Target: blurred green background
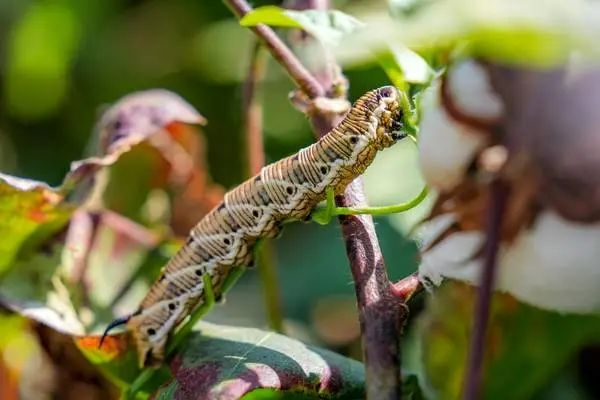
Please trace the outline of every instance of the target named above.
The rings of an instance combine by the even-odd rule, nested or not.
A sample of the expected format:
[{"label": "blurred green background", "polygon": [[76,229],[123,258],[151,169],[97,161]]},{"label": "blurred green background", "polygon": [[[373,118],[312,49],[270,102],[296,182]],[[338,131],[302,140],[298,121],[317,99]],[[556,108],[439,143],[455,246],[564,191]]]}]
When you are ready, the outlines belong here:
[{"label": "blurred green background", "polygon": [[[205,132],[208,144],[208,159],[212,178],[227,189],[244,180],[244,149],[241,122],[242,87],[253,45],[253,36],[238,23],[221,1],[195,0],[146,1],[132,0],[1,0],[0,7],[0,171],[59,185],[73,160],[82,159],[97,117],[104,106],[131,92],[151,88],[165,88],[178,93],[198,109],[208,120]],[[310,224],[290,226],[275,244],[279,282],[286,321],[297,329],[294,335],[333,346],[351,346],[358,334],[356,314],[340,312],[354,307],[354,289],[338,224],[334,221],[327,227]],[[279,67],[270,59],[267,74],[262,87],[264,110],[264,137],[267,162],[275,161],[315,141],[308,122],[286,99],[293,84]],[[422,183],[417,171],[414,144],[408,141],[381,154],[364,178],[367,193],[372,206],[408,201],[419,193]],[[404,234],[428,206],[426,202],[407,214],[376,218],[378,234],[392,280],[399,279],[416,270],[416,246]],[[265,327],[266,319],[259,273],[250,270],[229,294],[225,305],[218,307],[206,318],[215,322]],[[369,67],[344,71],[350,82],[350,99],[354,100],[367,90],[390,83],[381,69]],[[337,9],[376,1],[335,1]],[[331,330],[353,330],[356,336],[341,338]],[[279,2],[254,1],[255,7]],[[335,316],[341,319],[339,323],[325,324]]]}]

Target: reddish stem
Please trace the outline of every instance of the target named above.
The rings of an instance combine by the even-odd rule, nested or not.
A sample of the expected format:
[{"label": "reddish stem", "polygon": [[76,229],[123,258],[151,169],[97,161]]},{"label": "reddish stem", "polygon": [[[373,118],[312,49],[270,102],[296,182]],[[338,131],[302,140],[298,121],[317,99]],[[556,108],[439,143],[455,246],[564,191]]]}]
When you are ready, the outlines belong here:
[{"label": "reddish stem", "polygon": [[475,317],[472,331],[463,397],[464,400],[473,400],[481,398],[480,393],[482,384],[485,343],[488,322],[490,318],[490,311],[496,272],[497,257],[500,244],[500,236],[501,226],[508,195],[508,189],[505,183],[497,179],[491,183],[491,196],[487,209],[485,231],[486,229],[486,240],[483,252],[484,262],[482,275],[480,279],[475,307]]},{"label": "reddish stem", "polygon": [[419,293],[423,288],[422,282],[420,280],[416,272],[412,274],[395,283],[391,286],[391,290],[394,295],[404,300],[405,301],[410,298]]},{"label": "reddish stem", "polygon": [[[253,27],[249,27],[263,42],[275,60],[285,69],[302,91],[312,98],[321,97],[325,95],[323,88],[315,78],[270,27],[262,24]],[[245,0],[224,0],[224,2],[235,14],[239,18],[241,18],[253,10]]]},{"label": "reddish stem", "polygon": [[252,50],[250,66],[247,77],[244,83],[243,93],[242,116],[248,156],[248,177],[258,173],[265,164],[264,148],[262,134],[262,105],[258,98],[258,86],[264,75],[266,67],[265,59],[260,42],[256,42]]},{"label": "reddish stem", "polygon": [[[403,298],[393,295],[371,215],[359,215],[355,216],[339,216],[355,287],[362,337],[367,390],[366,399],[401,399],[400,362],[400,338],[402,326],[408,315]],[[349,185],[343,196],[336,197],[336,204],[345,207],[361,207],[367,205],[361,180],[357,179]]]}]

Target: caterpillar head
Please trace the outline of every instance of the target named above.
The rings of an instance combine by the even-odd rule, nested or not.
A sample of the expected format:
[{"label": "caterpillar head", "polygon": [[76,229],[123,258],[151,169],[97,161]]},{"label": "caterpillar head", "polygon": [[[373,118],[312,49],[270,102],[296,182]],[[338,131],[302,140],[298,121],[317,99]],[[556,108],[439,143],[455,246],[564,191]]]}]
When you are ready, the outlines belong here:
[{"label": "caterpillar head", "polygon": [[374,132],[368,132],[373,135],[372,139],[376,147],[380,150],[391,146],[408,135],[403,130],[403,112],[401,106],[402,93],[395,86],[385,86],[368,93],[366,96],[372,95],[373,99],[371,103],[375,106],[372,111],[371,123],[374,128]]},{"label": "caterpillar head", "polygon": [[341,150],[350,160],[353,165],[352,169],[355,174],[361,174],[375,158],[377,152],[391,146],[407,136],[403,129],[403,114],[401,106],[402,94],[398,89],[392,86],[384,86],[366,93],[357,100],[342,122],[332,133],[337,143],[334,147]]}]

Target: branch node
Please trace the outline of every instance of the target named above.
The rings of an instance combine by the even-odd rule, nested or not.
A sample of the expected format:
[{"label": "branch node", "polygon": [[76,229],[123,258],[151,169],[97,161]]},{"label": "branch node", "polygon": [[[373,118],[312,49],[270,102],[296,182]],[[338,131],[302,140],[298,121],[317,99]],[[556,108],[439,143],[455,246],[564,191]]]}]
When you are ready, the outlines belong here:
[{"label": "branch node", "polygon": [[418,277],[417,272],[410,275],[391,285],[391,294],[401,299],[405,302],[423,290],[424,286]]}]

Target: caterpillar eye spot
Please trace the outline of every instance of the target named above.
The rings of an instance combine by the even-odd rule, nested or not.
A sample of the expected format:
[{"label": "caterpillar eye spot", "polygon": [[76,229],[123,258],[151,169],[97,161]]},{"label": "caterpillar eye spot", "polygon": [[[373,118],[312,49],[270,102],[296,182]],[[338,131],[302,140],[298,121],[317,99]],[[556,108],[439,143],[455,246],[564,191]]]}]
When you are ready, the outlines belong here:
[{"label": "caterpillar eye spot", "polygon": [[322,174],[326,174],[328,171],[329,170],[327,166],[324,166],[320,167],[320,170]]},{"label": "caterpillar eye spot", "polygon": [[350,137],[349,141],[351,144],[355,144],[358,143],[358,137],[354,136]]},{"label": "caterpillar eye spot", "polygon": [[147,330],[147,334],[150,336],[154,336],[156,334],[156,330],[152,328],[150,328]]},{"label": "caterpillar eye spot", "polygon": [[231,244],[231,240],[228,238],[226,238],[223,240],[224,244],[229,245]]},{"label": "caterpillar eye spot", "polygon": [[294,188],[292,186],[288,186],[286,189],[287,194],[289,195],[293,195],[294,193]]},{"label": "caterpillar eye spot", "polygon": [[173,311],[174,310],[176,309],[176,304],[174,303],[170,303],[168,306],[169,310]]},{"label": "caterpillar eye spot", "polygon": [[195,275],[197,276],[201,276],[203,273],[202,269],[196,269],[195,271]]},{"label": "caterpillar eye spot", "polygon": [[258,210],[254,210],[253,209],[252,214],[255,218],[257,218],[261,215],[260,214]]}]

